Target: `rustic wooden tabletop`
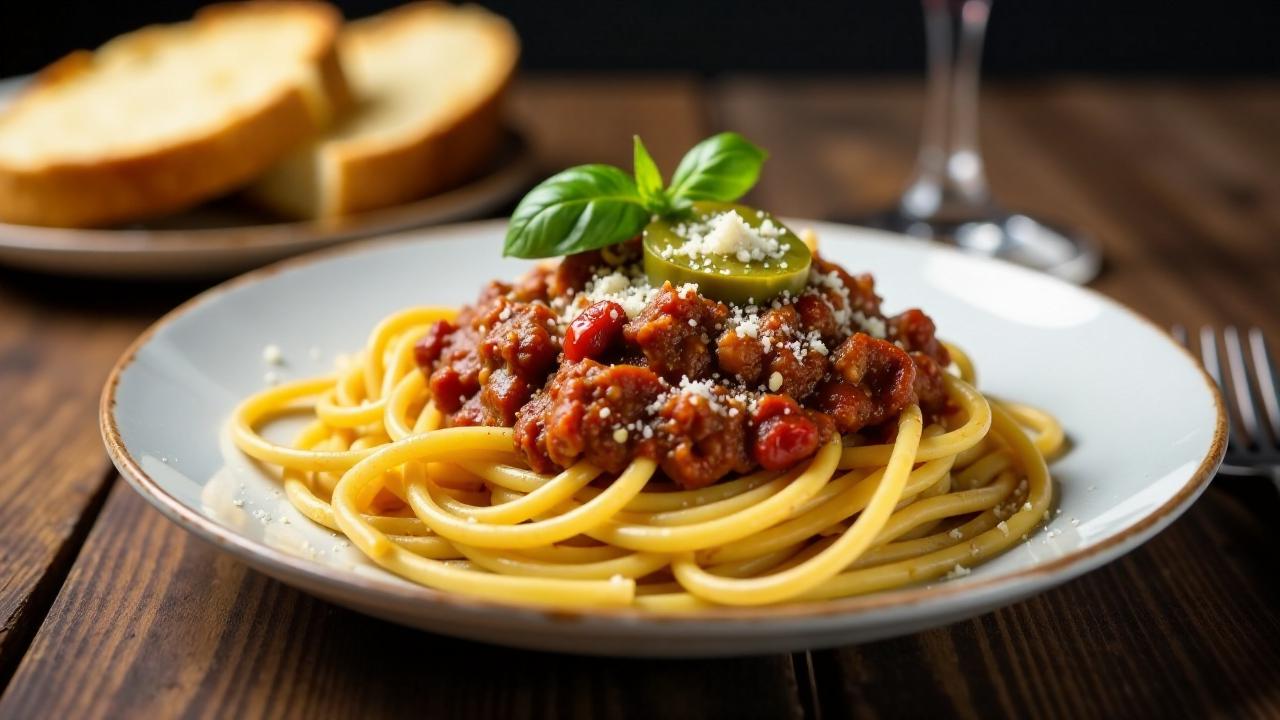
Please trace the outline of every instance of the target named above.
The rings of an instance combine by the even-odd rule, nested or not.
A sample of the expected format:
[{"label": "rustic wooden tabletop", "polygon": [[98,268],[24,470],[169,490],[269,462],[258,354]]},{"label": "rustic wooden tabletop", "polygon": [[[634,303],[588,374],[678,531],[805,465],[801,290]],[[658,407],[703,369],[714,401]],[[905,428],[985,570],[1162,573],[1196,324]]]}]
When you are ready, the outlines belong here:
[{"label": "rustic wooden tabletop", "polygon": [[[101,384],[116,357],[147,324],[200,288],[192,285],[108,284],[0,271],[0,717],[338,716],[771,717],[911,716],[1024,717],[1280,716],[1280,525],[1280,497],[1270,483],[1220,477],[1182,519],[1128,557],[1039,597],[979,618],[915,636],[829,651],[731,660],[622,661],[543,655],[465,643],[393,626],[325,603],[266,578],[194,539],[144,504],[112,470],[101,448],[95,413]],[[1103,82],[1065,80],[989,87],[984,95],[983,134],[993,185],[1005,204],[1075,223],[1104,244],[1108,265],[1095,287],[1163,324],[1254,323],[1280,343],[1280,85],[1238,82]],[[527,77],[515,89],[511,113],[533,138],[548,169],[591,160],[629,166],[630,134],[641,133],[663,167],[672,167],[683,149],[713,130],[735,128],[770,149],[773,158],[753,200],[787,215],[839,219],[886,206],[900,192],[913,160],[921,98],[918,82],[731,78],[719,79],[593,77]]]}]

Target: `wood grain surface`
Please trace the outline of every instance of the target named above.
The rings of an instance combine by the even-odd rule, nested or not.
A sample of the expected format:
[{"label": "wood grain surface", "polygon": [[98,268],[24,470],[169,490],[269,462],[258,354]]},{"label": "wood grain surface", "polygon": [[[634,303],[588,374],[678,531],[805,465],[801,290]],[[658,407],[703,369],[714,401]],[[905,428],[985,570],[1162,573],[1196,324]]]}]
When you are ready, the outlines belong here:
[{"label": "wood grain surface", "polygon": [[[832,651],[718,661],[619,661],[519,652],[441,638],[374,620],[311,598],[245,568],[171,525],[110,473],[97,442],[96,393],[114,357],[140,328],[197,287],[97,285],[0,271],[0,393],[7,416],[0,433],[0,717],[876,717],[1280,717],[1280,528],[1280,497],[1268,483],[1220,477],[1185,516],[1138,552],[1054,591],[973,620],[914,636]],[[992,183],[1005,204],[1069,222],[1095,235],[1106,249],[1108,266],[1095,287],[1163,323],[1261,325],[1275,342],[1280,336],[1280,153],[1280,84],[1106,83],[1064,80],[990,88],[983,97],[983,136]],[[921,96],[916,82],[870,80],[526,77],[515,89],[511,112],[533,137],[547,171],[589,160],[630,166],[630,135],[638,132],[668,173],[686,146],[712,130],[736,128],[770,149],[769,170],[752,199],[783,214],[839,219],[864,215],[893,201],[912,169]]]},{"label": "wood grain surface", "polygon": [[259,575],[173,526],[122,483],[114,490],[43,630],[0,704],[0,715],[11,717],[389,717],[718,717],[743,708],[742,688],[751,688],[753,711],[764,717],[797,717],[796,685],[789,658],[670,662],[614,661],[521,652],[434,636],[382,622],[334,606]]},{"label": "wood grain surface", "polygon": [[102,451],[95,418],[102,385],[115,358],[174,295],[163,289],[132,289],[0,271],[0,443],[0,682],[10,675],[52,601],[102,503],[114,472]]}]

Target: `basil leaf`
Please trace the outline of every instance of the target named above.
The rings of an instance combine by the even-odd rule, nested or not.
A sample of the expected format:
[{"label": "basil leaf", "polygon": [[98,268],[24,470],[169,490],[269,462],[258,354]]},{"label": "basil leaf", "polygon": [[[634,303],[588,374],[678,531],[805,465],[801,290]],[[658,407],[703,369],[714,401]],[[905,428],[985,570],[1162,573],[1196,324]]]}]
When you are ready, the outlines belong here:
[{"label": "basil leaf", "polygon": [[667,203],[660,171],[638,135],[634,135],[633,140],[633,164],[635,179],[640,196],[651,211],[661,214]]},{"label": "basil leaf", "polygon": [[608,165],[592,164],[574,167],[561,172],[540,183],[523,198],[515,210],[509,223],[504,248],[504,256],[538,258],[565,255],[603,247],[624,241],[640,233],[650,218],[633,180],[620,169]]},{"label": "basil leaf", "polygon": [[765,151],[734,132],[725,132],[713,136],[699,143],[686,154],[675,171],[668,193],[678,207],[687,206],[689,201],[706,200],[733,202],[746,193],[757,181],[766,155]]}]

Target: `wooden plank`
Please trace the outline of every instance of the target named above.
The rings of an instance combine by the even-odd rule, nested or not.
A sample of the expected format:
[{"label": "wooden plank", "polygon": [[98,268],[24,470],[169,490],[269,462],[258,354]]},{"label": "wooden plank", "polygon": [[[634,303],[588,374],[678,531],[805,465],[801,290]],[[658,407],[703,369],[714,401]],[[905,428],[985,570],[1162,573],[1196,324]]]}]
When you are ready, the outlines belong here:
[{"label": "wooden plank", "polygon": [[[47,619],[0,703],[0,717],[51,716],[93,717],[152,716],[390,716],[617,717],[801,716],[802,704],[790,655],[719,662],[650,662],[599,660],[518,652],[445,639],[380,622],[329,605],[267,579],[189,538],[121,485],[112,494]],[[705,130],[698,84],[682,79],[567,81],[540,77],[520,83],[512,101],[549,169],[592,160],[630,166],[632,133],[640,133],[667,172]]]},{"label": "wooden plank", "polygon": [[731,716],[798,717],[791,666],[787,656],[726,661],[623,661],[521,652],[449,639],[400,627],[335,607],[261,576],[191,537],[151,509],[123,483],[114,490],[44,628],[0,704],[0,717],[379,717],[726,717]]},{"label": "wooden plank", "polygon": [[[1275,242],[1274,209],[1280,198],[1280,185],[1258,166],[1255,150],[1277,146],[1274,134],[1246,133],[1216,120],[1202,109],[1212,105],[1212,94],[1196,87],[1173,93],[1166,85],[1128,85],[1105,88],[1072,82],[1038,97],[1029,91],[1009,96],[989,114],[1006,142],[997,145],[1011,176],[1034,153],[1076,189],[1072,216],[1093,227],[1108,251],[1109,270],[1096,286],[1162,324],[1215,322],[1259,325],[1274,336],[1280,332],[1280,319],[1273,310],[1280,298],[1280,246]],[[1240,205],[1240,194],[1252,199],[1248,206]],[[1029,183],[1016,181],[1009,186],[1026,188]]]},{"label": "wooden plank", "polygon": [[1271,551],[1280,535],[1268,520],[1280,507],[1274,488],[1264,481],[1217,480],[1232,487],[1213,487],[1182,519],[1138,551],[1083,578],[1018,605],[965,622],[914,636],[819,655],[824,708],[830,715],[893,716],[901,712],[903,698],[912,698],[912,714],[946,717],[1074,718],[1159,717],[1275,717],[1280,711],[1280,623],[1273,612],[1280,595],[1280,569]]},{"label": "wooden plank", "polygon": [[[1280,711],[1280,626],[1273,613],[1280,595],[1273,551],[1278,532],[1266,521],[1280,506],[1271,484],[1226,480],[1164,534],[1122,561],[1038,598],[961,624],[907,638],[814,654],[819,710],[830,716],[928,715],[970,717],[1104,717],[1218,714],[1272,716]],[[1280,193],[1273,170],[1280,148],[1273,130],[1280,122],[1275,86],[1246,88],[1233,113],[1223,111],[1223,93],[1212,88],[1155,83],[1118,85],[1072,82],[989,88],[983,99],[983,143],[996,196],[1010,206],[1076,224],[1103,240],[1109,264],[1097,287],[1160,322],[1257,324],[1279,338],[1280,254],[1275,222]],[[894,203],[913,165],[920,99],[918,89],[902,83],[741,80],[724,84],[717,97],[716,122],[741,130],[773,151],[771,173],[756,192],[756,201],[780,213],[852,217]]]},{"label": "wooden plank", "polygon": [[0,527],[5,529],[0,535],[0,688],[6,682],[67,572],[104,496],[110,465],[101,447],[96,418],[99,392],[111,364],[154,311],[147,309],[174,302],[175,292],[162,286],[135,287],[60,279],[0,269],[0,396],[4,401],[5,420],[0,422]]},{"label": "wooden plank", "polygon": [[904,188],[913,165],[921,100],[913,85],[887,81],[856,83],[786,78],[769,80],[732,79],[721,84],[714,96],[713,121],[718,129],[732,129],[763,145],[770,152],[765,171],[750,199],[782,215],[822,218],[847,218],[867,215],[894,204]]}]

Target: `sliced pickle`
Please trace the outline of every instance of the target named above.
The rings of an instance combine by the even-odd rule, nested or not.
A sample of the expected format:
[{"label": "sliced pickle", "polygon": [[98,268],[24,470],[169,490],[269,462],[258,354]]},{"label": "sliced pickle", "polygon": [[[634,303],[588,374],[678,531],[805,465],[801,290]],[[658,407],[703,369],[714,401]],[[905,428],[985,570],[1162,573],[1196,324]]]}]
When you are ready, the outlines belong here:
[{"label": "sliced pickle", "polygon": [[[811,260],[809,249],[793,232],[767,213],[744,205],[715,202],[695,202],[689,213],[681,217],[653,221],[644,230],[644,268],[650,282],[656,287],[668,281],[677,287],[686,283],[696,283],[702,295],[720,301],[742,305],[763,303],[786,291],[796,294],[803,290],[807,282]],[[691,257],[674,252],[687,242],[687,238],[677,234],[676,229],[694,222],[704,222],[727,211],[736,211],[750,228],[757,231],[767,218],[782,231],[777,236],[780,246],[787,248],[781,257],[742,262],[736,256],[715,254]]]}]

